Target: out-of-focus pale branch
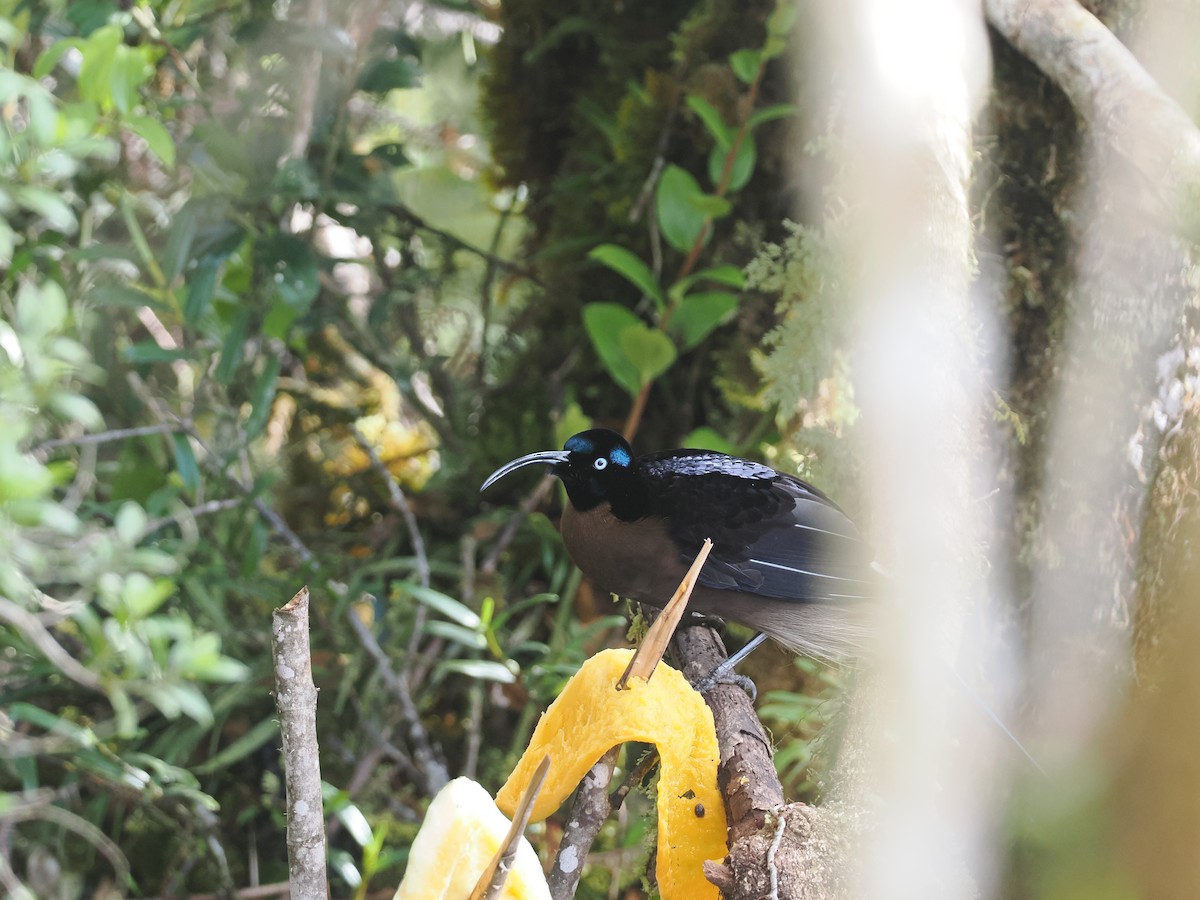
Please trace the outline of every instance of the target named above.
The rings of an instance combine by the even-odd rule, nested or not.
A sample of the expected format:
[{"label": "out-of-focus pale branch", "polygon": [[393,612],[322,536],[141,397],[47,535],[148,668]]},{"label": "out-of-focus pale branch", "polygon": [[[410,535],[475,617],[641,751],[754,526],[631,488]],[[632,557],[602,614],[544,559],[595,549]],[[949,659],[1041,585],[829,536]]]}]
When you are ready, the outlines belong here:
[{"label": "out-of-focus pale branch", "polygon": [[985,0],[986,17],[999,33],[1065,91],[1080,116],[1095,130],[1098,138],[1126,158],[1156,190],[1158,202],[1165,207],[1174,226],[1190,239],[1200,239],[1200,217],[1195,213],[1200,199],[1200,130],[1182,108],[1168,96],[1123,43],[1101,21],[1073,0]]}]

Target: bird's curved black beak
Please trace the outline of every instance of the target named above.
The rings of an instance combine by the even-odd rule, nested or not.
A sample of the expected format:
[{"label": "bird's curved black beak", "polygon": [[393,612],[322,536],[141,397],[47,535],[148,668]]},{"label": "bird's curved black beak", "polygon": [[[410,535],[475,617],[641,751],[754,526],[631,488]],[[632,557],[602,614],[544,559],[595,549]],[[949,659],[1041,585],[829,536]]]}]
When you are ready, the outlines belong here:
[{"label": "bird's curved black beak", "polygon": [[567,463],[569,454],[564,450],[557,451],[540,451],[520,457],[504,465],[491,474],[481,486],[480,491],[484,491],[497,481],[506,475],[520,468],[536,464],[555,465]]}]

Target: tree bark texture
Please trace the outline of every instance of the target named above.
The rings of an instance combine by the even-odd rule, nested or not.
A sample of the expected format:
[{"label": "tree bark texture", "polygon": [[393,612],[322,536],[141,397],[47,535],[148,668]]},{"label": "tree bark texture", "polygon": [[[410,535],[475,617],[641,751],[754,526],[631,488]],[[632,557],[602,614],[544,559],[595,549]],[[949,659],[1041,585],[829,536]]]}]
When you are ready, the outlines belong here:
[{"label": "tree bark texture", "polygon": [[282,608],[275,610],[272,621],[272,646],[276,704],[279,712],[286,786],[288,861],[292,896],[298,900],[323,900],[328,896],[323,812],[319,756],[316,728],[317,690],[313,681],[309,645],[308,588],[303,588]]}]

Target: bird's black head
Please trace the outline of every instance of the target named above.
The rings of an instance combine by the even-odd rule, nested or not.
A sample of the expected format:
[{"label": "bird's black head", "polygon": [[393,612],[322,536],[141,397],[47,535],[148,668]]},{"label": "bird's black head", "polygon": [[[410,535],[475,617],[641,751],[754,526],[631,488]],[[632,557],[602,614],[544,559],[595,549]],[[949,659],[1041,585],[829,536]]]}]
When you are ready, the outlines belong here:
[{"label": "bird's black head", "polygon": [[509,473],[526,465],[549,464],[551,471],[563,481],[572,505],[579,511],[588,511],[607,499],[613,503],[615,511],[624,518],[633,512],[631,504],[636,500],[636,476],[632,469],[633,455],[630,446],[620,434],[606,429],[591,429],[574,435],[567,440],[562,451],[540,451],[516,459],[497,470],[482,485],[481,492]]}]

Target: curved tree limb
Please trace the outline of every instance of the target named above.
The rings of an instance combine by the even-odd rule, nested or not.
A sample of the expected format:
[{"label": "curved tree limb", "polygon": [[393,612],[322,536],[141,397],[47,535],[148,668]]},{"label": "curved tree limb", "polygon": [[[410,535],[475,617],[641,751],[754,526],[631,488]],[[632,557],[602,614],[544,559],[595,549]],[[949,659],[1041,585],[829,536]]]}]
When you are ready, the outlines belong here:
[{"label": "curved tree limb", "polygon": [[1144,180],[1145,187],[1166,210],[1175,227],[1192,241],[1200,238],[1200,131],[1184,109],[1167,94],[1127,48],[1100,20],[1074,0],[985,0],[986,19],[999,33],[1064,91],[1081,117],[1094,129],[1098,138],[1129,161]]}]

